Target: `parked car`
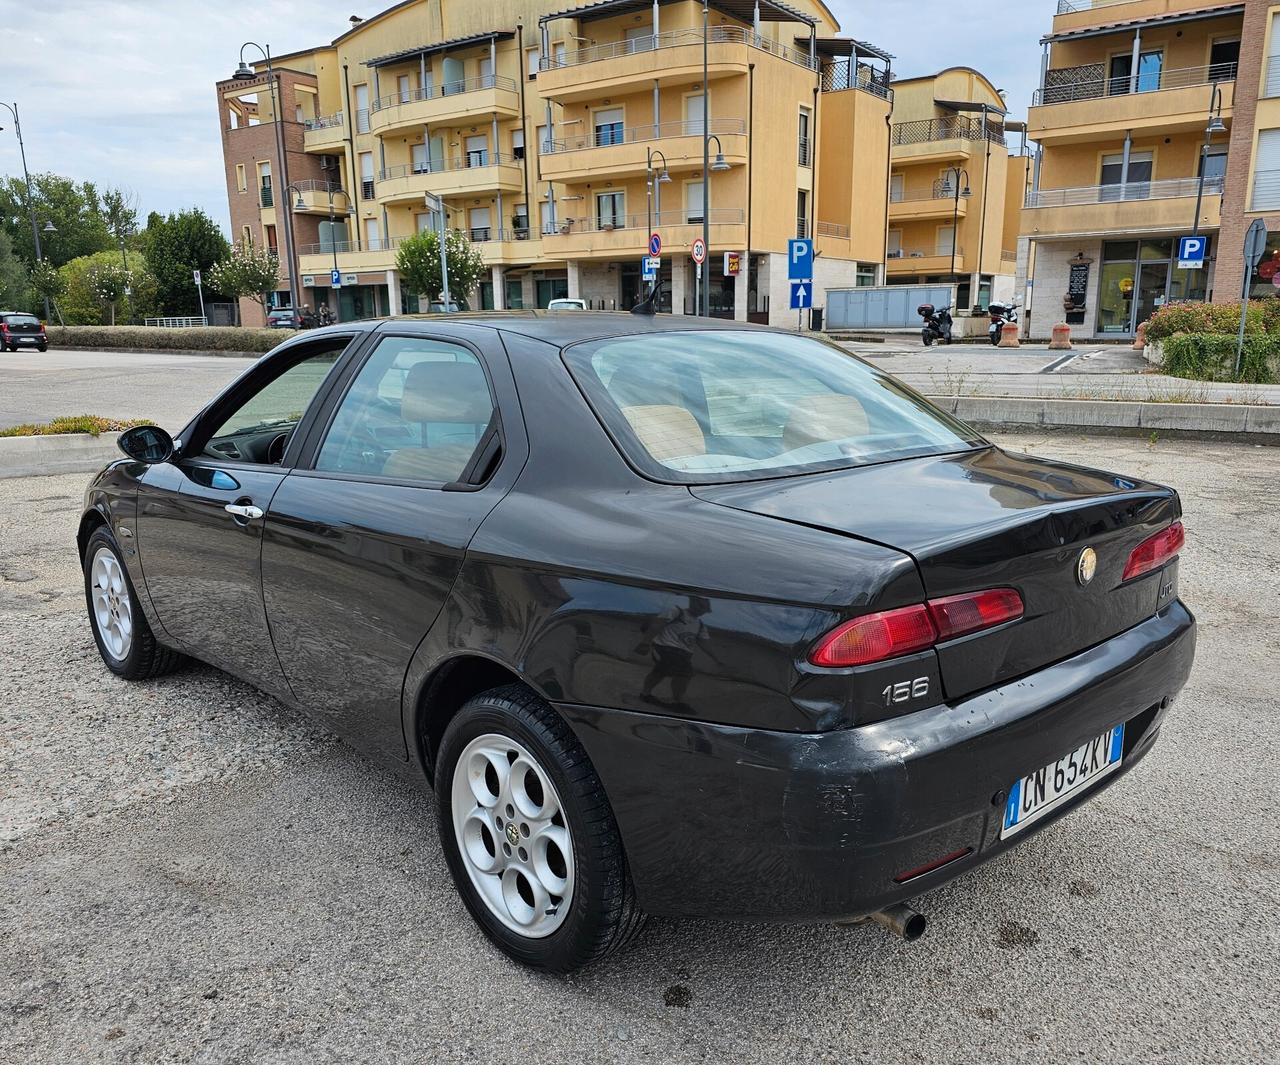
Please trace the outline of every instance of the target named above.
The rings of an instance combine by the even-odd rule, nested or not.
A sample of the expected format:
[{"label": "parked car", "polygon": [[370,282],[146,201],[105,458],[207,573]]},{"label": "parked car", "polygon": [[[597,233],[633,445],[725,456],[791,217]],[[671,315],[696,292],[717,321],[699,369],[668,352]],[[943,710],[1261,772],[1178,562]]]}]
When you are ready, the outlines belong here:
[{"label": "parked car", "polygon": [[547,310],[559,310],[582,311],[587,309],[586,303],[583,299],[560,298],[549,300],[548,306]]},{"label": "parked car", "polygon": [[[924,920],[903,903],[1004,852],[1118,780],[1150,750],[1193,662],[1196,624],[1177,594],[1181,504],[1174,490],[1137,479],[1004,451],[881,371],[818,339],[708,319],[593,313],[409,319],[341,324],[285,343],[254,364],[173,438],[154,426],[121,435],[124,454],[88,485],[78,539],[92,632],[106,668],[125,679],[149,679],[193,657],[235,674],[432,781],[444,858],[477,924],[513,959],[545,970],[571,971],[629,942],[646,913],[766,921],[878,921],[910,939]],[[1065,890],[1028,875],[1022,891]]]},{"label": "parked car", "polygon": [[457,302],[450,300],[447,306],[443,300],[430,301],[428,309],[430,313],[458,313],[461,309]]},{"label": "parked car", "polygon": [[313,328],[318,324],[314,315],[308,310],[301,310],[291,307],[278,307],[270,309],[267,316],[267,324],[269,328],[293,329],[297,330]]},{"label": "parked car", "polygon": [[34,315],[23,312],[0,311],[0,350],[16,351],[25,347],[33,347],[42,352],[48,349],[48,339],[44,324]]}]

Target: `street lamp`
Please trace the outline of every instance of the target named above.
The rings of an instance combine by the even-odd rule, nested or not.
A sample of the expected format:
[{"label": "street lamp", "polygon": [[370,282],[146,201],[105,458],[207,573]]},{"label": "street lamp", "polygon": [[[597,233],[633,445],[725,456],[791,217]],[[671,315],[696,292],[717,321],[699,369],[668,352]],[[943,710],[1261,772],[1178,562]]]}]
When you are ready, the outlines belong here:
[{"label": "street lamp", "polygon": [[1203,199],[1206,179],[1206,169],[1212,138],[1215,134],[1228,132],[1222,117],[1222,90],[1220,84],[1214,83],[1209,108],[1209,121],[1206,127],[1205,141],[1202,147],[1195,215],[1193,223],[1192,236],[1197,236],[1199,232]]},{"label": "street lamp", "polygon": [[[646,247],[650,236],[654,231],[654,218],[661,224],[660,195],[660,184],[670,183],[671,179],[664,153],[651,147],[647,149],[646,167],[647,181],[647,230],[645,235]],[[663,163],[661,169],[655,173],[654,164],[655,157],[659,157]]]},{"label": "street lamp", "polygon": [[[36,262],[41,262],[43,255],[40,238],[40,231],[36,220],[30,180],[25,153],[25,147],[22,135],[17,103],[15,101],[12,105],[0,102],[0,106],[9,112],[13,118],[15,134],[18,140],[26,194],[28,212],[32,229]],[[47,294],[44,298],[45,321],[50,320],[50,302]],[[46,222],[44,231],[51,233],[56,232],[51,222]]]},{"label": "street lamp", "polygon": [[[247,64],[244,57],[245,49],[251,47],[256,48],[264,57],[270,89],[280,179],[287,193],[289,185],[286,153],[284,143],[282,104],[277,77],[273,66],[269,48],[249,40],[240,46],[239,63],[232,80],[247,81],[258,78],[257,72]],[[291,305],[296,309],[300,306],[293,252],[294,244],[291,213],[287,210],[282,212],[282,233],[285,243],[285,261]]]},{"label": "street lamp", "polygon": [[[330,181],[326,185],[330,230],[330,241],[333,259],[332,269],[334,274],[338,274],[337,242],[334,238],[335,215],[334,204],[335,195],[341,195],[347,199],[347,214],[351,213],[353,202],[349,194],[343,189],[335,186]],[[307,207],[300,192],[295,188],[298,194],[294,207],[294,211],[304,211]],[[341,309],[340,298],[335,297],[335,320],[341,323]]]},{"label": "street lamp", "polygon": [[[945,173],[940,188],[943,197],[954,196],[951,260],[951,274],[954,278],[956,271],[956,260],[958,233],[958,212],[961,198],[968,199],[973,195],[969,184],[970,178],[966,170],[953,165]],[[955,179],[955,187],[953,192],[952,181],[953,175]]]}]

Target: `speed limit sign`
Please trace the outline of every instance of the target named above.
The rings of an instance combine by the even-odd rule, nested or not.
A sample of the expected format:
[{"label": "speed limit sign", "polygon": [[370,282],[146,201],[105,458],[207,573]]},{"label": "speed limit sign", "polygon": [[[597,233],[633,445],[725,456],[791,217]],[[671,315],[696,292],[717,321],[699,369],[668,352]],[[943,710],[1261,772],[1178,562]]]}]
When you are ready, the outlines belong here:
[{"label": "speed limit sign", "polygon": [[692,260],[697,264],[701,265],[705,262],[707,254],[707,250],[705,241],[700,236],[693,241],[691,249]]}]

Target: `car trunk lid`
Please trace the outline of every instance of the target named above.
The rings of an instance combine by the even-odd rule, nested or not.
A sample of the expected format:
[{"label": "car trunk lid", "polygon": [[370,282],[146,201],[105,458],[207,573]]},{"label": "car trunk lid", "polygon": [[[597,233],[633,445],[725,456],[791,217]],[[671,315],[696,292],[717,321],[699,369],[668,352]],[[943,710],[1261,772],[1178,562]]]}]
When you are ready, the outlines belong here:
[{"label": "car trunk lid", "polygon": [[[1087,469],[987,448],[965,453],[908,460],[826,474],[748,483],[696,486],[691,491],[707,501],[863,539],[906,552],[916,560],[928,598],[935,598],[998,587],[1015,587],[1023,598],[1026,615],[1019,621],[940,644],[937,650],[946,695],[954,699],[1029,673],[1103,641],[1149,617],[1170,594],[1167,577],[1156,574],[1124,583],[1123,568],[1134,547],[1180,515],[1178,496],[1168,488]],[[1085,547],[1097,553],[1096,573],[1085,583],[1076,574]]]}]

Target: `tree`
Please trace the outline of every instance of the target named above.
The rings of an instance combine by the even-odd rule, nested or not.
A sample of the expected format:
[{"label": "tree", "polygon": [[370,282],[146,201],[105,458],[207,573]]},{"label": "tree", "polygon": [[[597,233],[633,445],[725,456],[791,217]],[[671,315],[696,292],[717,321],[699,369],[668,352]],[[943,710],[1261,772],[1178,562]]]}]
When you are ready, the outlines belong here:
[{"label": "tree", "polygon": [[137,194],[125,188],[107,189],[102,195],[103,213],[107,228],[118,244],[124,244],[137,230],[138,200]]},{"label": "tree", "polygon": [[148,269],[156,279],[160,304],[166,316],[193,316],[199,314],[199,298],[193,281],[193,270],[209,271],[215,264],[227,258],[230,250],[227,240],[212,219],[197,208],[171,214],[164,218],[154,213],[149,216],[147,228],[142,235],[142,246]]},{"label": "tree", "polygon": [[[32,201],[37,226],[40,230],[43,255],[57,268],[75,258],[110,248],[111,239],[97,187],[91,182],[79,183],[52,173],[32,174]],[[18,176],[4,178],[0,183],[0,226],[12,240],[15,254],[28,265],[34,265],[36,258],[25,182]],[[46,223],[52,223],[56,232],[46,234],[43,229]]]},{"label": "tree", "polygon": [[109,325],[116,325],[116,307],[127,299],[131,293],[134,280],[133,272],[117,262],[93,264],[87,275],[87,282],[90,288],[101,304],[109,308]]},{"label": "tree", "polygon": [[25,267],[13,252],[12,241],[6,232],[0,230],[0,308],[11,310],[30,310],[33,302],[31,287]]},{"label": "tree", "polygon": [[[439,237],[435,232],[421,232],[402,240],[397,255],[397,267],[406,290],[433,299],[442,298],[443,290],[440,266]],[[469,295],[486,271],[482,256],[463,231],[448,231],[445,245],[449,285],[451,299],[467,308]]]},{"label": "tree", "polygon": [[[67,325],[99,325],[121,320],[140,319],[158,314],[156,279],[141,265],[125,270],[118,251],[106,251],[76,259],[60,268],[59,277],[64,290],[58,306]],[[129,288],[131,294],[125,297],[124,288]]]},{"label": "tree", "polygon": [[209,271],[208,284],[212,289],[225,296],[237,299],[247,297],[262,306],[265,314],[269,294],[275,291],[279,281],[280,265],[279,259],[275,252],[268,249],[257,250],[252,244],[241,243],[232,248],[230,257],[214,265]]},{"label": "tree", "polygon": [[34,266],[30,272],[30,285],[36,300],[42,302],[46,299],[53,302],[61,298],[65,292],[66,286],[65,281],[60,272],[47,261],[41,261]]}]

